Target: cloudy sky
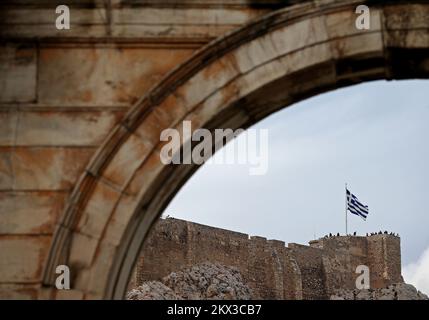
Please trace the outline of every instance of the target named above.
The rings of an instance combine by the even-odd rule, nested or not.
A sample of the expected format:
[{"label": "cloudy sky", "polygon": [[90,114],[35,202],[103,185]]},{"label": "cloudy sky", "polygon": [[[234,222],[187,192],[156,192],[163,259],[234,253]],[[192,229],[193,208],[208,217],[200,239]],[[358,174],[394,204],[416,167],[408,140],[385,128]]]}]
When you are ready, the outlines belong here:
[{"label": "cloudy sky", "polygon": [[164,214],[209,225],[285,241],[305,244],[312,239],[330,233],[345,232],[345,181],[353,193],[371,209],[366,222],[349,214],[349,232],[357,231],[359,235],[374,231],[385,230],[399,233],[401,237],[403,273],[406,281],[414,284],[423,292],[429,293],[429,212],[426,202],[429,198],[429,147],[429,81],[400,81],[396,82],[376,81],[338,90],[309,99],[279,111],[251,128],[269,130],[269,164],[267,174],[260,176],[250,176],[248,165],[204,165],[186,184],[171,203]]}]

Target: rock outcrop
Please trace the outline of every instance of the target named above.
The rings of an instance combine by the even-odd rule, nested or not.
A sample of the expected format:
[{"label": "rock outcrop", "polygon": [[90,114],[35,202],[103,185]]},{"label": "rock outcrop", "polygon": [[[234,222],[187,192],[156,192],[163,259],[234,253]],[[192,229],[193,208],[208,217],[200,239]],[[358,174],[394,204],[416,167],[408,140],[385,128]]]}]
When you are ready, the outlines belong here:
[{"label": "rock outcrop", "polygon": [[244,284],[241,274],[236,268],[218,264],[206,263],[201,264],[186,268],[180,271],[171,273],[160,281],[149,281],[144,283],[140,286],[128,292],[127,299],[132,300],[172,300],[193,299],[197,300],[206,299],[220,300],[224,299],[235,300],[246,300],[252,298],[252,293],[248,286]]},{"label": "rock outcrop", "polygon": [[162,283],[158,281],[149,281],[144,283],[140,286],[129,291],[127,295],[127,300],[180,300],[180,298],[169,288]]},{"label": "rock outcrop", "polygon": [[419,291],[413,286],[409,284],[403,283],[394,284],[382,289],[366,289],[358,290],[360,289],[350,290],[338,290],[335,294],[330,297],[331,300],[429,300],[428,296]]}]

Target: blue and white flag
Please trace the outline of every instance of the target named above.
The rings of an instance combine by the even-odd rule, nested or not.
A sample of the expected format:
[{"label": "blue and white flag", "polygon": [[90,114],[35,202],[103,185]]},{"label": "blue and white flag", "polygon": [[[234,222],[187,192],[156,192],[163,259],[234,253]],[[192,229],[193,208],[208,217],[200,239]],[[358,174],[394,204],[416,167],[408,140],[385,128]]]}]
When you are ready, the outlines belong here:
[{"label": "blue and white flag", "polygon": [[361,217],[362,219],[366,220],[368,213],[369,213],[368,206],[364,205],[358,200],[356,196],[351,193],[348,189],[346,189],[347,205],[347,210],[351,213]]}]

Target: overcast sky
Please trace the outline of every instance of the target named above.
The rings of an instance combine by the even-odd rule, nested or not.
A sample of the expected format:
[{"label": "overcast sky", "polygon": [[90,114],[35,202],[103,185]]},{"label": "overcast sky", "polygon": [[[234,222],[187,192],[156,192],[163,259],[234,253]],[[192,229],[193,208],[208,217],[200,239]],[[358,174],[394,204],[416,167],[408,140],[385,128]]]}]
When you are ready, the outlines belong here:
[{"label": "overcast sky", "polygon": [[306,244],[309,240],[330,233],[345,232],[345,182],[349,184],[349,189],[364,203],[370,207],[367,222],[349,214],[349,232],[357,231],[361,235],[367,232],[386,230],[399,233],[401,237],[403,271],[406,281],[413,283],[422,291],[429,293],[429,211],[426,203],[429,197],[429,151],[428,147],[429,129],[429,81],[400,81],[396,82],[376,81],[338,90],[309,99],[279,111],[251,128],[269,129],[269,159],[268,174],[261,176],[250,176],[246,165],[204,165],[185,185],[164,213],[178,218],[273,239]]}]

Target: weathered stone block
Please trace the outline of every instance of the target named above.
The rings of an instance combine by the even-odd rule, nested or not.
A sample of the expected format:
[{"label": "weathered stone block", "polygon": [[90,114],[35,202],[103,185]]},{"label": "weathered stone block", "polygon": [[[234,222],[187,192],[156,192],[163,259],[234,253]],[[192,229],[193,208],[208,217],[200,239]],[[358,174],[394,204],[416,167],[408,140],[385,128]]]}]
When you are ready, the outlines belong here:
[{"label": "weathered stone block", "polygon": [[115,156],[109,163],[104,171],[102,176],[116,185],[120,188],[124,188],[129,179],[131,178],[135,171],[150,153],[153,145],[133,134],[128,136],[126,140],[122,145],[115,155]]},{"label": "weathered stone block", "polygon": [[53,233],[55,223],[63,209],[64,204],[67,194],[63,192],[0,192],[0,234],[42,234]]},{"label": "weathered stone block", "polygon": [[40,289],[40,285],[34,284],[0,284],[0,300],[33,300],[38,298],[38,292]]},{"label": "weathered stone block", "polygon": [[3,148],[0,153],[0,190],[11,190],[13,187],[14,182],[14,178],[12,160],[12,152],[10,148]]},{"label": "weathered stone block", "polygon": [[17,124],[18,118],[18,111],[11,109],[4,111],[0,111],[0,145],[5,146],[10,146],[14,144]]},{"label": "weathered stone block", "polygon": [[184,107],[180,102],[178,98],[172,95],[162,102],[160,106],[156,109],[149,113],[139,126],[135,131],[135,134],[152,145],[157,145],[160,141],[160,136],[163,130],[174,126],[183,118],[186,113],[186,109]]},{"label": "weathered stone block", "polygon": [[379,31],[381,30],[381,11],[377,8],[370,6],[370,30],[361,30],[356,27],[356,20],[360,15],[355,13],[355,7],[351,6],[350,10],[338,11],[325,15],[324,20],[325,20],[326,28],[328,34],[330,39],[341,38],[346,36],[350,36],[358,34],[366,34]]},{"label": "weathered stone block", "polygon": [[239,75],[239,72],[236,66],[235,58],[231,56],[221,57],[218,61],[214,61],[201,71],[195,75],[183,86],[178,89],[178,93],[183,99],[189,112],[211,94],[220,88],[225,85],[235,77]]},{"label": "weathered stone block", "polygon": [[358,35],[352,37],[336,39],[331,41],[332,55],[337,59],[346,58],[356,56],[360,54],[367,53],[378,53],[382,57],[384,48],[383,41],[383,36],[381,32],[375,33],[370,33]]},{"label": "weathered stone block", "polygon": [[122,194],[118,204],[115,209],[115,210],[110,219],[107,227],[103,237],[103,242],[116,246],[118,246],[131,219],[131,218],[135,213],[138,203],[138,199],[134,196],[130,196]]},{"label": "weathered stone block", "polygon": [[36,98],[36,81],[37,59],[37,53],[35,47],[31,44],[20,45],[2,45],[0,48],[0,102],[33,102]]},{"label": "weathered stone block", "polygon": [[[385,41],[387,46],[395,48],[407,48],[424,49],[429,46],[429,29],[422,29],[418,30],[389,30],[384,33]],[[427,62],[425,67],[426,71],[428,69]]]},{"label": "weathered stone block", "polygon": [[315,17],[293,23],[285,27],[270,33],[270,36],[279,56],[280,56],[317,44],[327,41],[329,37],[323,17]]},{"label": "weathered stone block", "polygon": [[134,102],[166,73],[190,55],[193,51],[188,49],[179,50],[139,48],[91,48],[70,48],[66,50],[59,48],[45,48],[40,50],[40,65],[38,89],[38,95],[40,103],[68,105],[113,105],[130,104]]},{"label": "weathered stone block", "polygon": [[[6,157],[9,152],[13,168],[13,188],[16,190],[61,190],[70,189],[73,185],[89,160],[93,153],[93,148],[56,148],[34,147],[30,148],[26,147],[19,147],[12,149],[0,148],[0,154]],[[12,184],[7,187],[1,189],[11,190]]]},{"label": "weathered stone block", "polygon": [[427,5],[419,4],[401,4],[399,5],[389,6],[383,9],[385,26],[387,30],[406,30],[411,28],[418,29],[429,29],[429,8]]},{"label": "weathered stone block", "polygon": [[[52,31],[56,29],[54,24],[58,15],[55,11],[55,6],[61,2],[52,2],[52,8],[41,8],[33,9],[23,6],[21,8],[13,7],[3,9],[8,13],[3,16],[4,20],[2,22],[5,24],[28,24],[41,25],[45,24],[52,25]],[[80,8],[72,6],[76,5],[76,1],[73,3],[68,4],[72,13],[71,17],[72,17],[71,21],[73,26],[82,24],[86,25],[91,24],[103,24],[106,20],[106,13],[104,8]],[[91,3],[93,6],[94,2]]]},{"label": "weathered stone block", "polygon": [[96,239],[100,238],[108,220],[116,205],[121,193],[109,185],[101,181],[98,181],[95,186],[92,197],[86,205],[83,216],[79,221],[77,229],[80,233],[85,234]]},{"label": "weathered stone block", "polygon": [[230,25],[241,25],[262,12],[262,10],[256,10],[252,11],[248,10],[230,8],[227,10],[220,8],[189,8],[176,8],[172,10],[167,10],[160,8],[124,8],[121,10],[113,10],[113,19],[115,24],[142,24],[143,21],[146,24],[168,24],[173,26],[176,25],[204,25],[211,24],[215,27],[223,24]]},{"label": "weathered stone block", "polygon": [[72,236],[70,247],[70,254],[68,264],[69,262],[70,271],[75,273],[79,272],[83,268],[88,268],[92,264],[98,245],[98,240],[87,235],[81,233],[75,232]]},{"label": "weathered stone block", "polygon": [[91,288],[90,293],[101,295],[103,295],[105,291],[108,284],[109,271],[113,264],[115,260],[114,258],[116,253],[117,247],[104,243],[100,245],[100,248],[94,260],[94,262],[91,268],[91,273],[89,277],[88,287]]},{"label": "weathered stone block", "polygon": [[0,262],[0,282],[5,283],[15,283],[36,282],[41,280],[41,276],[42,270],[49,248],[51,236],[0,236],[0,251],[1,255]]},{"label": "weathered stone block", "polygon": [[75,111],[77,112],[54,110],[52,111],[24,111],[20,113],[20,117],[16,140],[16,145],[65,146],[99,146],[103,140],[114,125],[118,123],[120,118],[124,115],[124,111]]},{"label": "weathered stone block", "polygon": [[144,193],[149,188],[151,184],[165,166],[161,161],[160,154],[160,150],[158,149],[152,152],[152,153],[146,160],[142,165],[136,172],[125,191],[125,193],[129,194],[136,195],[140,193]]},{"label": "weathered stone block", "polygon": [[56,290],[55,293],[55,299],[60,300],[81,300],[84,298],[84,294],[82,291],[76,290]]}]

